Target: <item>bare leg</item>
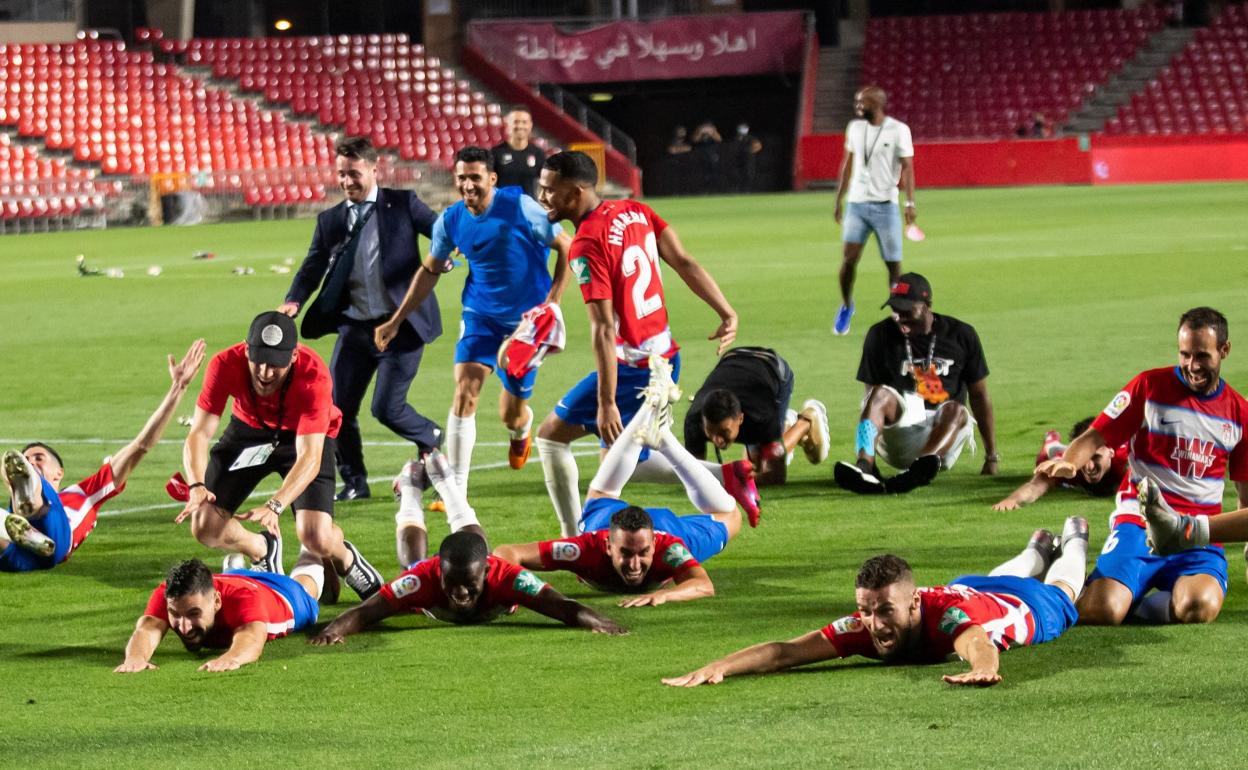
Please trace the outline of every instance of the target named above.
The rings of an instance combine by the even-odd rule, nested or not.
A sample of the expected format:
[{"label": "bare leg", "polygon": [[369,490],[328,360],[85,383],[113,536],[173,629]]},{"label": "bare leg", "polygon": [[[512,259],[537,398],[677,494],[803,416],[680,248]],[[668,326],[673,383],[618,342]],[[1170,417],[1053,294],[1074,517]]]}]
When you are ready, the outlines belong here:
[{"label": "bare leg", "polygon": [[1080,623],[1086,625],[1120,625],[1126,618],[1131,609],[1132,599],[1131,591],[1123,584],[1111,578],[1100,578],[1089,583],[1077,603]]},{"label": "bare leg", "polygon": [[1172,590],[1171,607],[1171,615],[1176,623],[1209,623],[1216,619],[1222,606],[1224,595],[1220,585],[1213,576],[1205,574],[1195,574],[1179,577]]},{"label": "bare leg", "polygon": [[839,274],[839,281],[843,305],[847,307],[851,304],[856,276],[856,270],[864,247],[863,243],[848,243],[844,243],[843,259]]},{"label": "bare leg", "polygon": [[211,503],[205,503],[191,515],[191,533],[204,546],[230,552],[242,553],[254,562],[266,557],[267,545],[263,536],[245,529],[229,512]]},{"label": "bare leg", "polygon": [[861,413],[856,441],[858,465],[864,469],[874,472],[875,460],[875,439],[883,428],[896,423],[901,414],[901,404],[894,394],[882,387],[872,387],[869,391]]},{"label": "bare leg", "polygon": [[298,538],[303,547],[319,558],[328,558],[339,575],[343,575],[350,569],[354,558],[345,545],[343,532],[329,513],[323,511],[307,510],[298,510],[296,514],[296,530]]},{"label": "bare leg", "polygon": [[951,401],[946,401],[936,411],[936,419],[928,439],[919,452],[919,456],[930,455],[944,456],[953,446],[959,433],[965,428],[969,419],[967,409],[959,403]]}]

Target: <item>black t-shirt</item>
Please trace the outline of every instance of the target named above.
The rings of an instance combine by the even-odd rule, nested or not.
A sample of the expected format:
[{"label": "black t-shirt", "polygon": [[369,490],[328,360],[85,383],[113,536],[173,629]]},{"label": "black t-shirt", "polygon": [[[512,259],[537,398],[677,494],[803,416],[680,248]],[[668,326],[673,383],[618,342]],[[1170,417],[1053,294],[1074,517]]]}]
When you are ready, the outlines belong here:
[{"label": "black t-shirt", "polygon": [[531,197],[537,197],[537,184],[545,157],[544,151],[531,142],[524,150],[516,150],[504,141],[492,148],[496,172],[498,176],[497,186],[519,186]]},{"label": "black t-shirt", "polygon": [[[891,317],[880,321],[868,330],[856,379],[867,385],[888,385],[901,392],[917,392],[924,400],[928,408],[933,409],[950,398],[964,404],[968,386],[985,378],[989,373],[979,338],[973,327],[954,318],[933,313],[934,319],[930,335],[914,336],[910,341],[911,361],[907,361],[906,339]],[[931,360],[928,368],[929,350]]]},{"label": "black t-shirt", "polygon": [[735,443],[750,445],[761,445],[780,440],[782,435],[784,418],[780,404],[790,368],[772,349],[752,347],[740,347],[729,350],[720,359],[695,395],[684,424],[685,447],[696,456],[705,456],[707,440],[702,428],[702,411],[707,395],[712,391],[722,389],[733,393],[741,403],[744,418]]}]

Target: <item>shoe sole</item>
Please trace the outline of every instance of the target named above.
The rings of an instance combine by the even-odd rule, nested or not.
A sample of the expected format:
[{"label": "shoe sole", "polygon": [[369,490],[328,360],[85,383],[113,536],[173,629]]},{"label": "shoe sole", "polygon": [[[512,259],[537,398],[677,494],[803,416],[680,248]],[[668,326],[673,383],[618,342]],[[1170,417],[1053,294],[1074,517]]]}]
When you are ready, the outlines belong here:
[{"label": "shoe sole", "polygon": [[842,488],[857,494],[883,494],[888,491],[883,482],[873,486],[854,466],[839,461],[834,468],[834,478],[837,484]]},{"label": "shoe sole", "polygon": [[34,500],[42,486],[36,481],[32,481],[31,469],[28,463],[22,455],[14,450],[10,450],[4,454],[3,463],[3,469],[5,480],[13,495],[13,512],[18,514],[25,518],[32,518],[41,506],[36,504]]},{"label": "shoe sole", "polygon": [[826,407],[815,399],[809,399],[803,405],[802,415],[808,410],[812,412],[815,419],[810,419],[811,427],[805,438],[809,441],[803,444],[803,450],[810,464],[820,464],[825,460],[830,452],[830,440]]},{"label": "shoe sole", "polygon": [[25,519],[14,515],[5,517],[5,530],[10,541],[24,549],[41,556],[48,557],[54,555],[56,543],[38,530]]}]

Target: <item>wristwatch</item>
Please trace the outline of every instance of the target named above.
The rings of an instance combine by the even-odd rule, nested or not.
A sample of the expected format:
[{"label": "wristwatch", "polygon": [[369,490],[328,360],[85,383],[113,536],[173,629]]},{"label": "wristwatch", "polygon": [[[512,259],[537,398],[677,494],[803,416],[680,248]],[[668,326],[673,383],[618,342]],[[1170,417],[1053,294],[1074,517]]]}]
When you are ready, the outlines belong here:
[{"label": "wristwatch", "polygon": [[264,505],[276,515],[280,515],[284,509],[284,505],[275,497],[268,499]]}]

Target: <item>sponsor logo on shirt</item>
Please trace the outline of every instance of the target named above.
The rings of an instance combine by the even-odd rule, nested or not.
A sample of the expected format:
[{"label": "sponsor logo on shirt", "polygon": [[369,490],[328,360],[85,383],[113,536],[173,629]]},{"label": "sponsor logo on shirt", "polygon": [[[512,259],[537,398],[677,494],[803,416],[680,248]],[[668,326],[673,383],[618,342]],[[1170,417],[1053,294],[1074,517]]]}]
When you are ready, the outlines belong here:
[{"label": "sponsor logo on shirt", "polygon": [[859,618],[852,616],[848,616],[839,619],[832,624],[834,632],[838,634],[846,634],[855,633],[863,630],[864,626]]},{"label": "sponsor logo on shirt", "polygon": [[1179,438],[1170,458],[1176,461],[1175,466],[1177,472],[1181,475],[1187,475],[1198,479],[1203,478],[1208,469],[1216,460],[1213,441],[1203,441],[1198,438],[1187,439]]},{"label": "sponsor logo on shirt", "polygon": [[570,261],[570,265],[576,277],[578,285],[583,285],[590,282],[590,274],[586,257],[578,257]]},{"label": "sponsor logo on shirt", "polygon": [[535,598],[547,584],[529,570],[522,570],[517,576],[513,583],[513,589],[519,593],[526,594]]},{"label": "sponsor logo on shirt", "polygon": [[421,583],[420,579],[414,574],[409,574],[400,577],[391,583],[391,590],[396,598],[401,598],[414,593],[420,589]]},{"label": "sponsor logo on shirt", "polygon": [[552,558],[557,561],[562,561],[573,562],[580,558],[581,550],[578,544],[570,542],[554,542],[551,549]]},{"label": "sponsor logo on shirt", "polygon": [[681,543],[673,543],[667,550],[664,555],[664,562],[674,569],[683,563],[693,558],[690,552]]},{"label": "sponsor logo on shirt", "polygon": [[943,633],[950,635],[960,626],[971,621],[966,612],[957,607],[950,607],[943,615],[939,624],[939,630]]},{"label": "sponsor logo on shirt", "polygon": [[1112,419],[1118,418],[1129,406],[1131,402],[1131,395],[1125,390],[1118,393],[1102,412]]}]

